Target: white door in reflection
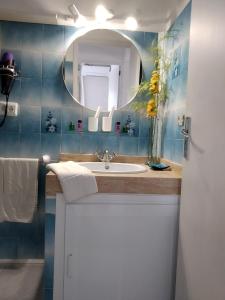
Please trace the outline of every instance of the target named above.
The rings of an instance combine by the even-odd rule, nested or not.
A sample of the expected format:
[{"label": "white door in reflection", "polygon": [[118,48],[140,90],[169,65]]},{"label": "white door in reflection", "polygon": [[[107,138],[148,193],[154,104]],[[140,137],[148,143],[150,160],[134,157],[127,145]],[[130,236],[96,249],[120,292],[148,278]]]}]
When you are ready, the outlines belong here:
[{"label": "white door in reflection", "polygon": [[119,65],[109,65],[105,66],[95,65],[82,64],[80,68],[80,94],[81,104],[94,110],[100,105],[102,111],[110,111],[113,106],[117,109],[118,103],[119,80],[120,70]]}]

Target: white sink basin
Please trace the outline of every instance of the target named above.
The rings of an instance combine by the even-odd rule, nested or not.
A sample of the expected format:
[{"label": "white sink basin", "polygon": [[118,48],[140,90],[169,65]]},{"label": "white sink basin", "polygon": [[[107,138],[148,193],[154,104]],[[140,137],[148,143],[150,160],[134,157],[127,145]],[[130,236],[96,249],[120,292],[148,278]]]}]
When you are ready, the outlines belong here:
[{"label": "white sink basin", "polygon": [[103,162],[79,162],[80,165],[86,167],[90,170],[96,173],[139,173],[146,172],[147,170],[145,166],[137,164],[119,163],[108,163],[109,167],[107,170],[105,167],[105,163]]}]

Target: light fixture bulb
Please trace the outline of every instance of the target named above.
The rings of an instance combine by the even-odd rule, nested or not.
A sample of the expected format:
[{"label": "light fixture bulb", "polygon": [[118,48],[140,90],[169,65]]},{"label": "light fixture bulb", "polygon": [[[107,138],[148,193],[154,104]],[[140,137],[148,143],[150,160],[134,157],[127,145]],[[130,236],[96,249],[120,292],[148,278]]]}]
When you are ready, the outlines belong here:
[{"label": "light fixture bulb", "polygon": [[79,16],[75,22],[75,26],[78,27],[82,27],[86,25],[87,25],[87,21],[86,17],[80,14],[79,15]]},{"label": "light fixture bulb", "polygon": [[109,11],[102,5],[98,5],[95,10],[95,16],[97,21],[101,23],[107,21],[105,20],[111,19],[114,15]]},{"label": "light fixture bulb", "polygon": [[128,17],[125,21],[125,25],[128,30],[136,30],[138,26],[137,20],[133,17]]}]

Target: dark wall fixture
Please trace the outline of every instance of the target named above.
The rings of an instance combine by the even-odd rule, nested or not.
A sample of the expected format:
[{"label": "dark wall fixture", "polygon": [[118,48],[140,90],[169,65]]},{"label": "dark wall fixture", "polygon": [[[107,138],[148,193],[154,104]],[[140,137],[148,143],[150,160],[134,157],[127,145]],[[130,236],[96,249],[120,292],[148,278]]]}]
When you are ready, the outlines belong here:
[{"label": "dark wall fixture", "polygon": [[17,70],[16,72],[14,57],[12,53],[10,52],[5,52],[2,56],[2,58],[0,62],[0,75],[1,81],[0,79],[1,85],[1,92],[6,98],[5,103],[6,101],[3,118],[0,121],[0,126],[1,128],[4,124],[7,116],[9,97],[10,93],[13,87],[13,86],[15,79],[18,75]]}]

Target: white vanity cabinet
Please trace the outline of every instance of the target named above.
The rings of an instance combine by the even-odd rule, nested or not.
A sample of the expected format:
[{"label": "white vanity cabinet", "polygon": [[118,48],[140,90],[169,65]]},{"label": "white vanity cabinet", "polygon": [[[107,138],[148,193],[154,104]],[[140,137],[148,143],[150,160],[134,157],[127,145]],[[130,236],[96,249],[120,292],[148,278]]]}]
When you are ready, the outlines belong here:
[{"label": "white vanity cabinet", "polygon": [[155,195],[113,194],[96,194],[72,204],[65,204],[61,194],[57,195],[56,214],[55,257],[54,288],[54,300],[159,300],[172,300],[173,293],[176,259],[179,201],[179,196]]}]

